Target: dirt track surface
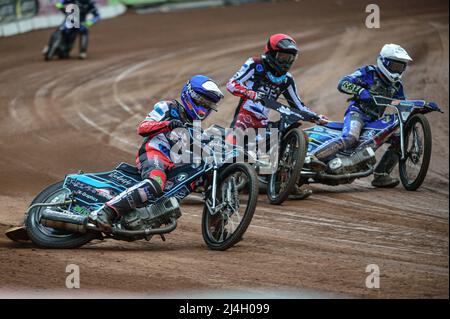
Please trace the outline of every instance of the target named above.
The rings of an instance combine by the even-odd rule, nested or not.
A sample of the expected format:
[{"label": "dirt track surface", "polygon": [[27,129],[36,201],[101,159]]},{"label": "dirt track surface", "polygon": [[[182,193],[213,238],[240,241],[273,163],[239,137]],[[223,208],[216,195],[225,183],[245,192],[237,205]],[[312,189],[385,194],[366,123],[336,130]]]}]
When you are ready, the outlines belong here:
[{"label": "dirt track surface", "polygon": [[[345,97],[337,92],[336,85],[340,77],[367,63],[372,63],[383,43],[400,43],[412,54],[414,61],[404,79],[409,98],[436,100],[446,113],[429,115],[433,134],[433,152],[430,170],[422,188],[415,192],[408,192],[399,187],[393,190],[378,190],[370,187],[370,179],[359,180],[350,185],[336,187],[314,186],[315,194],[306,201],[290,201],[279,207],[268,205],[265,196],[261,196],[254,219],[242,242],[227,252],[210,252],[202,242],[200,223],[202,204],[184,203],[179,228],[167,237],[167,243],[155,238],[151,243],[94,242],[79,250],[44,250],[11,242],[0,234],[0,288],[18,292],[29,289],[47,292],[64,290],[66,264],[73,263],[80,265],[82,291],[105,291],[151,293],[178,291],[229,289],[241,291],[289,291],[297,293],[310,289],[352,296],[373,297],[448,297],[448,220],[448,158],[449,131],[448,126],[449,26],[448,1],[378,1],[382,11],[381,29],[365,29],[365,1],[306,1],[275,4],[269,3],[162,14],[141,15],[127,14],[116,19],[103,21],[92,29],[90,56],[86,61],[75,60],[43,62],[39,53],[51,33],[49,29],[0,39],[0,212],[1,233],[10,225],[19,223],[26,208],[37,192],[71,172],[108,170],[121,161],[132,162],[140,139],[135,133],[136,125],[159,99],[176,98],[185,80],[195,73],[209,74],[223,86],[247,57],[260,53],[269,33],[280,32],[292,34],[298,41],[302,52],[293,72],[303,99],[311,108],[336,120],[341,119],[345,108]],[[227,94],[221,110],[207,121],[228,126],[238,99]],[[365,289],[365,269],[368,264],[378,264],[381,274],[381,289]]]}]

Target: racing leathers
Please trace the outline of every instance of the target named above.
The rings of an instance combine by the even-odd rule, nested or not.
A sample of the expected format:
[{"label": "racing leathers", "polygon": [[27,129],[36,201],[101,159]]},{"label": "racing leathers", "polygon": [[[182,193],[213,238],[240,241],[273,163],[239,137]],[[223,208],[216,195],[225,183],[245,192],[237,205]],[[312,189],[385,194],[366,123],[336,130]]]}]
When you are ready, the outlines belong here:
[{"label": "racing leathers", "polygon": [[266,127],[268,123],[269,110],[257,100],[262,95],[277,100],[282,94],[290,106],[317,117],[319,116],[305,106],[298,96],[294,78],[289,72],[284,75],[279,77],[274,77],[266,71],[260,57],[254,57],[248,59],[234,76],[230,80],[227,84],[227,88],[230,93],[236,96],[241,97],[232,122],[231,127],[245,130],[249,128],[259,128]]},{"label": "racing leathers", "polygon": [[[376,66],[369,65],[364,67],[358,68],[353,74],[345,76],[339,81],[338,90],[343,93],[354,95],[345,113],[343,131],[341,137],[336,138],[321,146],[313,153],[319,160],[326,161],[342,150],[349,149],[357,145],[362,130],[367,123],[377,120],[384,114],[385,109],[375,105],[372,98],[375,95],[398,99],[406,99],[402,83],[399,81],[393,83],[388,81],[378,70]],[[391,144],[378,165],[375,170],[375,176],[380,175],[389,175],[398,162],[398,153],[399,141],[398,136],[394,135],[391,139]]]},{"label": "racing leathers", "polygon": [[[96,23],[100,18],[95,2],[96,1],[90,0],[58,0],[55,5],[55,6],[65,14],[68,14],[72,12],[66,12],[66,5],[73,4],[79,7],[79,19],[80,27],[79,25],[80,43],[80,57],[85,57],[88,47],[89,27]],[[88,14],[92,14],[93,18],[88,20],[87,19]]]},{"label": "racing leathers", "polygon": [[[116,216],[125,215],[134,209],[146,206],[148,202],[161,196],[165,186],[167,176],[166,171],[174,166],[170,153],[171,147],[177,142],[176,138],[171,137],[173,130],[184,125],[191,122],[185,113],[183,106],[176,100],[170,101],[162,101],[154,105],[154,108],[140,124],[137,129],[137,133],[144,138],[143,142],[136,155],[136,164],[142,178],[141,182],[126,190],[106,203],[103,209],[114,213],[109,216]],[[110,230],[110,223],[103,223],[98,226],[104,226],[106,231]]]},{"label": "racing leathers", "polygon": [[[269,120],[269,110],[260,103],[261,97],[266,97],[277,100],[282,94],[287,101],[290,107],[299,109],[303,112],[307,113],[313,118],[323,118],[305,106],[299,97],[297,91],[295,81],[291,74],[287,73],[281,76],[276,77],[266,70],[261,57],[254,57],[248,59],[242,66],[238,72],[233,76],[227,84],[227,88],[230,93],[241,98],[231,124],[231,128],[238,128],[244,131],[247,129],[255,129],[267,127]],[[305,199],[311,195],[312,191],[308,189],[302,189],[295,187],[289,197],[291,199]]]}]

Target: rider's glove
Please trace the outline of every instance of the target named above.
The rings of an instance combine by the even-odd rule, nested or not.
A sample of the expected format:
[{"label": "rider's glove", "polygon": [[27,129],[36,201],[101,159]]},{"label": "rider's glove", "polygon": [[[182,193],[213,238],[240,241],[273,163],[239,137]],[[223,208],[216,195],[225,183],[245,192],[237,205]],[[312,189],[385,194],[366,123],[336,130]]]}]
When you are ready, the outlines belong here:
[{"label": "rider's glove", "polygon": [[256,98],[257,94],[257,92],[251,90],[247,90],[245,93],[245,95],[248,99],[253,100]]},{"label": "rider's glove", "polygon": [[254,102],[260,101],[267,97],[267,95],[265,93],[252,91],[253,90],[250,90],[246,91],[246,97],[251,100],[256,101]]},{"label": "rider's glove", "polygon": [[95,22],[92,20],[87,20],[81,24],[87,28],[92,27],[90,26],[94,25]]},{"label": "rider's glove", "polygon": [[169,122],[168,126],[170,130],[173,130],[177,128],[184,127],[184,123],[181,121],[177,119],[174,119]]},{"label": "rider's glove", "polygon": [[261,101],[267,98],[267,94],[260,92],[256,92],[256,96],[253,100],[256,102]]},{"label": "rider's glove", "polygon": [[318,120],[317,118],[316,123],[320,125],[324,125],[328,123],[329,121],[328,117],[324,115],[320,114],[319,116],[318,114]]},{"label": "rider's glove", "polygon": [[55,3],[55,7],[60,10],[63,10],[64,8],[64,4],[60,2],[56,2],[58,3]]},{"label": "rider's glove", "polygon": [[364,102],[368,102],[372,101],[372,96],[368,89],[361,89],[358,96],[361,101]]}]

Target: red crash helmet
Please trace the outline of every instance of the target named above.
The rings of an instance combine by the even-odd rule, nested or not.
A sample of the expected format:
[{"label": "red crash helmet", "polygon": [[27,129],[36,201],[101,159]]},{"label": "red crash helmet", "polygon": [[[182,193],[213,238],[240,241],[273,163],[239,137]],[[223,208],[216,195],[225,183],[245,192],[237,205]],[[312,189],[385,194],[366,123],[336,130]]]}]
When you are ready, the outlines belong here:
[{"label": "red crash helmet", "polygon": [[298,51],[297,44],[293,38],[285,34],[275,34],[270,37],[266,45],[263,60],[269,69],[274,75],[279,76],[283,75],[287,73],[297,57]]}]

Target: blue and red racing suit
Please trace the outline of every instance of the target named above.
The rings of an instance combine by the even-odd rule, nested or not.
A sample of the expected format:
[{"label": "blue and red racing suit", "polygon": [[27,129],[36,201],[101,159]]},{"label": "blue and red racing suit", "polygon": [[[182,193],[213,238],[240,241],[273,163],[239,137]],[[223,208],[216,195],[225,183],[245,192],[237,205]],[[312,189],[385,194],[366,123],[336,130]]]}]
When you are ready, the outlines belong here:
[{"label": "blue and red racing suit", "polygon": [[[359,98],[352,99],[345,113],[344,120],[344,127],[341,137],[331,140],[314,151],[314,155],[321,160],[328,160],[341,150],[354,147],[358,142],[361,131],[367,123],[374,121],[381,117],[386,109],[375,106],[370,99],[371,96],[376,95],[398,99],[406,99],[401,81],[393,83],[389,82],[378,70],[376,66],[370,65],[359,68],[353,73],[344,77],[339,81],[338,90],[343,93],[353,95]],[[397,137],[391,141],[391,146],[397,147]]]},{"label": "blue and red racing suit", "polygon": [[174,119],[182,121],[183,123],[190,122],[186,114],[182,105],[176,100],[170,101],[161,101],[154,105],[154,108],[139,125],[137,130],[138,134],[145,138],[141,146],[138,151],[136,158],[136,164],[141,174],[142,179],[155,179],[163,190],[166,182],[166,170],[172,168],[174,164],[171,158],[170,149],[177,142],[169,136],[172,132],[169,128],[169,122]]},{"label": "blue and red racing suit", "polygon": [[270,77],[270,74],[265,69],[260,57],[254,57],[248,59],[242,66],[238,72],[233,76],[227,84],[227,88],[230,93],[241,98],[237,108],[232,122],[230,127],[243,129],[267,127],[268,122],[269,110],[259,102],[254,101],[258,92],[260,92],[275,100],[283,95],[290,106],[313,115],[317,115],[307,107],[304,104],[298,96],[294,78],[289,73],[277,78]]},{"label": "blue and red racing suit", "polygon": [[105,206],[112,210],[118,215],[123,215],[129,213],[132,209],[137,208],[144,207],[151,199],[155,199],[162,195],[167,178],[166,171],[174,166],[171,156],[170,150],[173,145],[178,142],[177,138],[170,135],[173,133],[177,135],[174,131],[170,129],[170,124],[172,120],[178,120],[184,123],[189,122],[183,107],[177,100],[172,101],[162,101],[154,105],[154,108],[140,124],[137,129],[138,134],[144,137],[144,140],[136,155],[136,165],[141,175],[142,181],[124,191],[106,203]]}]

